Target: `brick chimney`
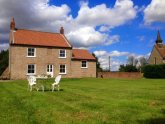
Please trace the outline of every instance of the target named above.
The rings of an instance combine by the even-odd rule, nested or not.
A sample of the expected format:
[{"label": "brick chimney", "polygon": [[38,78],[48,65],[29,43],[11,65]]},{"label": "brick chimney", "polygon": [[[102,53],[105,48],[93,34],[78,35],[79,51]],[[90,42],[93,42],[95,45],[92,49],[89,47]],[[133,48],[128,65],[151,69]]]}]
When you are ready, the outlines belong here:
[{"label": "brick chimney", "polygon": [[14,18],[11,19],[10,28],[11,30],[15,30],[15,23]]},{"label": "brick chimney", "polygon": [[64,34],[64,29],[65,28],[61,27],[60,32],[60,34]]}]

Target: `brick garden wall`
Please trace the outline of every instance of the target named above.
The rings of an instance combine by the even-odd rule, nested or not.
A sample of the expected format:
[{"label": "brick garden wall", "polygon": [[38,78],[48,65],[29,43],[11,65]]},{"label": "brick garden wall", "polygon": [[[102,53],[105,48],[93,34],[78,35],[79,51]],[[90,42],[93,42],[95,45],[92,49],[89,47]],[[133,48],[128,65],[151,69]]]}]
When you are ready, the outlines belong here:
[{"label": "brick garden wall", "polygon": [[98,72],[98,76],[97,74],[98,78],[118,78],[133,79],[138,79],[143,77],[143,74],[139,72]]}]

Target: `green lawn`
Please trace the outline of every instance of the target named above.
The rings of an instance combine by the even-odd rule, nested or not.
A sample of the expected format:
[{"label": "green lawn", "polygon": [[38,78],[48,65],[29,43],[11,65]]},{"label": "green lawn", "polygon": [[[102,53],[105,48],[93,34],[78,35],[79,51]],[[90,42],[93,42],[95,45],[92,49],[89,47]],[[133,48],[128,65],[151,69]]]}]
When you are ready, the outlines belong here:
[{"label": "green lawn", "polygon": [[148,124],[165,124],[165,79],[142,79],[136,80],[114,79],[104,79],[87,78],[83,79],[62,79],[61,84],[60,91],[51,92],[49,87],[52,81],[50,79],[47,83],[47,88],[45,92],[39,91],[40,92],[35,91],[29,92],[27,89],[27,81],[18,80],[18,81],[0,82],[0,124],[69,124],[82,124],[80,123],[87,124]]}]

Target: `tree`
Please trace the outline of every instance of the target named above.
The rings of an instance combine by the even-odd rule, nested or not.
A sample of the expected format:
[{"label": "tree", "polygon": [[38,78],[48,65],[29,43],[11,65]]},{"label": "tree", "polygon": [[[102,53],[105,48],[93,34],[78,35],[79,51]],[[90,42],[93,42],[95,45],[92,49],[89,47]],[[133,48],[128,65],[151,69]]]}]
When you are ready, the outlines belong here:
[{"label": "tree", "polygon": [[138,62],[138,58],[137,60],[134,56],[129,56],[127,62],[128,65],[137,66]]},{"label": "tree", "polygon": [[138,72],[138,68],[137,70],[136,66],[130,65],[120,65],[119,71],[122,72]]},{"label": "tree", "polygon": [[120,65],[119,70],[121,72],[125,72],[125,66],[124,65]]},{"label": "tree", "polygon": [[122,72],[134,72],[141,71],[141,68],[147,64],[147,61],[145,57],[142,57],[138,59],[133,56],[129,56],[127,61],[127,65],[120,65],[119,71]]},{"label": "tree", "polygon": [[127,64],[125,65],[120,65],[119,70],[121,72],[136,72],[140,71],[137,69],[138,59],[137,59],[133,56],[129,56],[127,62]]},{"label": "tree", "polygon": [[136,66],[137,68],[138,60],[139,59],[134,59],[133,67],[134,66]]},{"label": "tree", "polygon": [[103,70],[100,65],[100,61],[99,63],[98,59],[94,53],[91,54],[96,58],[96,71],[98,72]]},{"label": "tree", "polygon": [[129,56],[127,62],[128,65],[133,65],[134,63],[134,56]]},{"label": "tree", "polygon": [[4,51],[6,50],[2,50],[0,53],[0,76],[2,74],[4,70],[8,67],[9,53],[9,51],[8,50]]},{"label": "tree", "polygon": [[141,57],[139,60],[140,66],[142,67],[146,65],[147,63],[147,59],[145,57]]}]

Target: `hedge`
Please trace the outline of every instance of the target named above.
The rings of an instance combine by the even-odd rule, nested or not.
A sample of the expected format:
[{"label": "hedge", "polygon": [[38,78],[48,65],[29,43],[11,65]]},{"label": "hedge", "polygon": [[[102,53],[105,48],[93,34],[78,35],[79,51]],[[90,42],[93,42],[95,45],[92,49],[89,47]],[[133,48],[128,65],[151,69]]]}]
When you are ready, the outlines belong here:
[{"label": "hedge", "polygon": [[142,72],[144,73],[144,77],[149,78],[165,78],[165,64],[161,64],[159,65],[147,65],[142,68]]}]

